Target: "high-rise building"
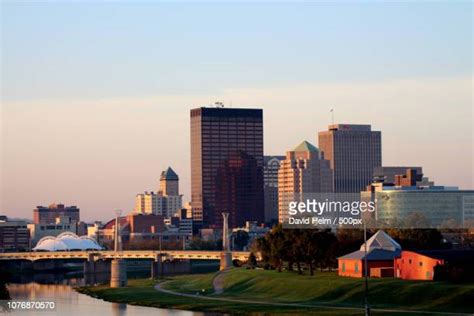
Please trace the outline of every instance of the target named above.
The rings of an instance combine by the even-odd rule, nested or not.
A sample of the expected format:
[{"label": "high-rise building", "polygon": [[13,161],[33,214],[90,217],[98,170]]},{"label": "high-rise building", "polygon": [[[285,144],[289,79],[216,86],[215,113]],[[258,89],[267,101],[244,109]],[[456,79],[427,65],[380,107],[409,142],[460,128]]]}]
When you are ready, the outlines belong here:
[{"label": "high-rise building", "polygon": [[69,217],[72,222],[80,222],[80,209],[75,206],[66,206],[63,204],[52,204],[47,207],[42,206],[38,206],[33,212],[33,220],[35,224],[47,224],[56,222],[56,218],[61,217]]},{"label": "high-rise building", "polygon": [[325,193],[329,193],[333,191],[332,186],[333,181],[332,174],[330,167],[329,161],[324,159],[319,150],[313,145],[306,141],[304,141],[293,150],[287,152],[286,159],[281,162],[278,174],[279,221],[283,223],[288,214],[288,204],[296,199],[304,199],[303,194]]},{"label": "high-rise building", "polygon": [[204,107],[190,110],[191,122],[191,194],[194,223],[202,223],[202,227],[222,228],[222,212],[229,212],[229,227],[241,226],[247,221],[256,221],[260,223],[264,221],[263,172],[263,113],[262,109],[216,108],[207,108]]},{"label": "high-rise building", "polygon": [[330,161],[331,168],[334,173],[334,182],[333,186],[336,193],[358,193],[364,190],[372,181],[374,168],[381,166],[382,162],[381,143],[381,131],[372,131],[370,125],[337,124],[329,126],[328,131],[319,132],[319,147],[325,158]]},{"label": "high-rise building", "polygon": [[265,223],[270,224],[278,221],[278,170],[279,170],[281,161],[285,159],[285,156],[264,156],[264,187]]},{"label": "high-rise building", "polygon": [[161,192],[162,195],[167,196],[179,196],[179,178],[178,176],[171,167],[167,167],[169,168],[167,170],[162,172],[160,178],[160,184],[158,192]]},{"label": "high-rise building", "polygon": [[30,234],[25,221],[17,220],[10,220],[5,216],[0,216],[0,252],[23,251],[28,251],[30,248]]},{"label": "high-rise building", "polygon": [[166,219],[171,217],[182,208],[182,195],[179,194],[179,177],[170,166],[167,170],[161,173],[159,188],[157,192],[147,192],[136,195],[135,204],[135,213],[144,214],[163,215]]}]

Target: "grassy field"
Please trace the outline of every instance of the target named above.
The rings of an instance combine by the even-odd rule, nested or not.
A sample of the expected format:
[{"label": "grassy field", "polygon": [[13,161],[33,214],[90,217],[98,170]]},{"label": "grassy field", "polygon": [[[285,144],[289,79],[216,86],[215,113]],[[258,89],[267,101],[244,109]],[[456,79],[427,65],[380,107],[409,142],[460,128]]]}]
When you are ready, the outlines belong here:
[{"label": "grassy field", "polygon": [[[119,289],[111,289],[105,286],[79,288],[80,292],[110,301],[157,307],[229,313],[265,313],[335,315],[362,315],[361,310],[334,310],[317,307],[317,305],[324,305],[361,308],[363,303],[363,280],[339,277],[333,273],[318,273],[313,277],[294,273],[259,270],[234,269],[226,273],[224,283],[225,291],[217,297],[277,303],[290,303],[312,305],[316,307],[297,307],[247,304],[209,300],[172,295],[158,292],[153,287],[156,281],[146,280],[131,280],[128,287]],[[370,294],[369,298],[372,308],[411,310],[415,315],[417,311],[452,312],[474,313],[474,284],[455,285],[442,282],[420,282],[391,279],[371,279],[369,282]],[[191,294],[201,293],[201,296],[214,297],[212,285],[214,274],[178,276],[168,279],[162,284],[163,288],[177,292]],[[376,312],[375,315],[394,315],[399,313]]]}]

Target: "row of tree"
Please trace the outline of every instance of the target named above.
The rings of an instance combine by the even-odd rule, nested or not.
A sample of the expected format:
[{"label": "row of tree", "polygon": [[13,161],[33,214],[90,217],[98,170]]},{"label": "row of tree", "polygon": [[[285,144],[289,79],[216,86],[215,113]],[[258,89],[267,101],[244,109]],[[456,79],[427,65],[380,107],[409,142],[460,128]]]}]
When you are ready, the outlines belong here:
[{"label": "row of tree", "polygon": [[[296,266],[297,272],[302,274],[304,265],[309,271],[312,276],[316,268],[337,268],[337,257],[347,254],[360,248],[364,240],[363,231],[359,229],[340,229],[334,232],[329,229],[322,230],[312,229],[283,229],[281,225],[276,225],[263,237],[256,239],[252,249],[255,252],[260,253],[263,265],[280,271],[285,267],[292,271]],[[400,243],[403,249],[438,249],[443,247],[443,241],[441,233],[437,230],[433,229],[391,229],[386,232]],[[368,238],[377,231],[368,231]]]}]

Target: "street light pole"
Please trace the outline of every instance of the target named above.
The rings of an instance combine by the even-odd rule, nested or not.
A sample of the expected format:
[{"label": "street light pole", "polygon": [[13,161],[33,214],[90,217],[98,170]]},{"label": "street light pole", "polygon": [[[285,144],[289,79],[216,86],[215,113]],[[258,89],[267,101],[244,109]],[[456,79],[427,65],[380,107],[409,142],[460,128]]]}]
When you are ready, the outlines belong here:
[{"label": "street light pole", "polygon": [[367,254],[368,256],[367,247],[367,231],[365,218],[363,222],[364,224],[364,253],[365,251],[364,258],[364,264],[365,284],[365,291],[364,295],[365,301],[365,316],[370,316],[370,310],[368,300],[368,265]]},{"label": "street light pole", "polygon": [[122,211],[120,210],[116,210],[115,227],[115,233],[114,244],[114,248],[115,252],[119,251],[121,247],[120,242],[120,218]]}]

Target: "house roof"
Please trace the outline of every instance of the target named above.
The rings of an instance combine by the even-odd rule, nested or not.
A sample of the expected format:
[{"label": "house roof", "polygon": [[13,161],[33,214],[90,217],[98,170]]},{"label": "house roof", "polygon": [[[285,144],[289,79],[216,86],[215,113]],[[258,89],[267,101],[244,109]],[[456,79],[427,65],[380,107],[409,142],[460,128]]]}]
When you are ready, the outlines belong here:
[{"label": "house roof", "polygon": [[293,151],[297,152],[300,151],[306,151],[315,152],[319,152],[318,148],[316,147],[310,143],[306,141],[304,141],[296,147]]},{"label": "house roof", "polygon": [[[373,249],[369,251],[368,250],[367,260],[369,261],[386,260],[392,260],[399,257],[401,252],[400,250],[393,251],[380,249]],[[336,259],[349,259],[364,260],[365,258],[365,251],[359,250],[353,252],[338,258]]]},{"label": "house roof", "polygon": [[162,172],[160,178],[160,180],[179,180],[179,178],[178,176],[175,172],[171,167],[168,167],[167,170]]},{"label": "house roof", "polygon": [[[392,238],[386,233],[384,231],[380,230],[379,229],[372,237],[367,240],[367,249],[368,251],[376,249],[380,249],[392,251],[399,251],[401,250],[401,246]],[[365,243],[361,245],[360,249],[361,251],[365,251]]]},{"label": "house roof", "polygon": [[[122,231],[129,229],[129,222],[127,217],[125,216],[121,216],[123,217],[119,217],[119,224],[121,228]],[[114,229],[115,225],[115,219],[110,220],[110,221],[103,225],[101,229]]]}]

